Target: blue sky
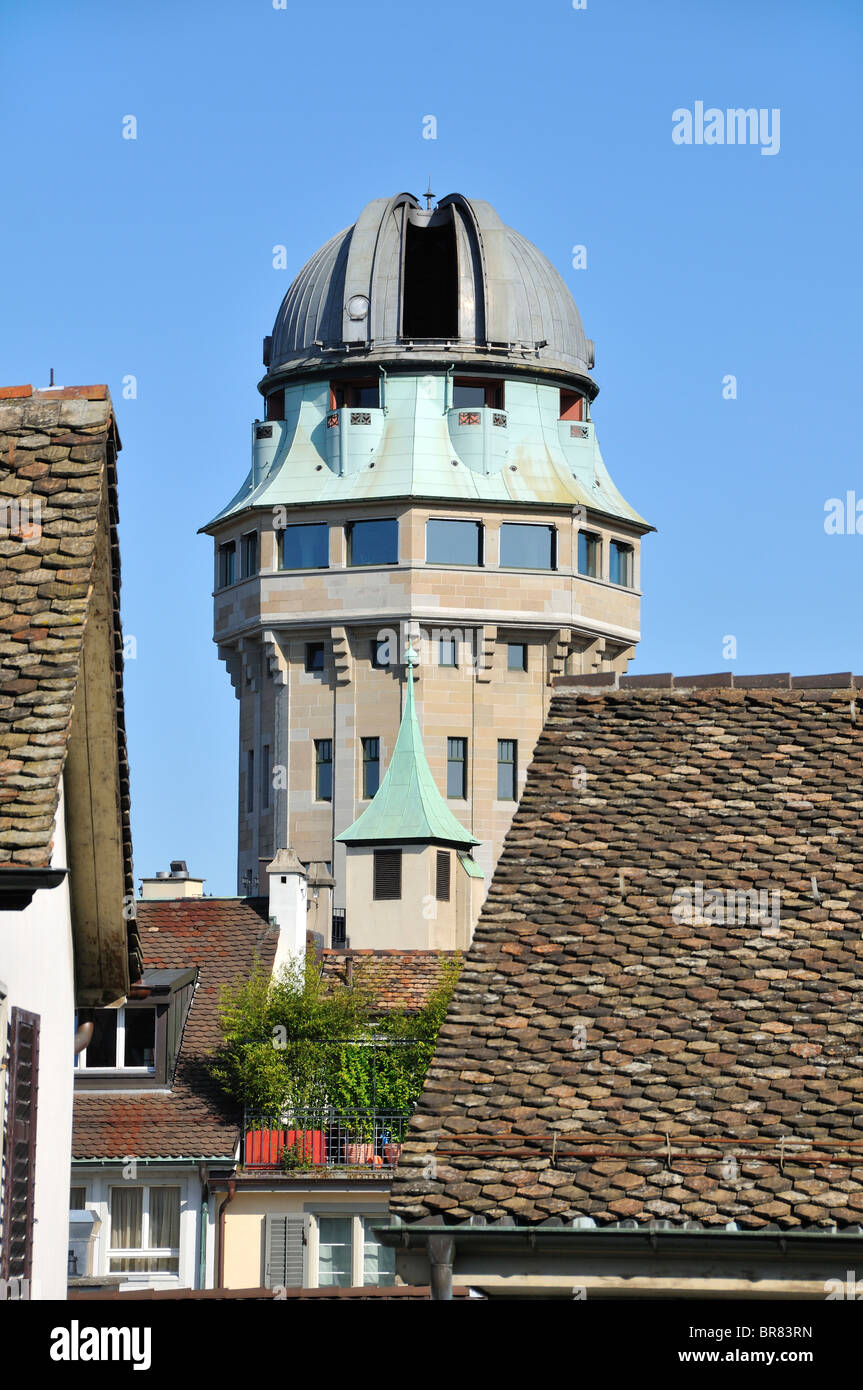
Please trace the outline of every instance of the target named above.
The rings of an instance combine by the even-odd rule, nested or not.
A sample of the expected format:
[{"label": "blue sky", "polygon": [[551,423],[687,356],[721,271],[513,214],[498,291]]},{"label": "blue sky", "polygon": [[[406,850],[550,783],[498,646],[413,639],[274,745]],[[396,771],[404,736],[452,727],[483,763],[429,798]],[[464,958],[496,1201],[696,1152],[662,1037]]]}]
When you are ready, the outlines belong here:
[{"label": "blue sky", "polygon": [[[327,0],[207,0],[8,6],[0,24],[0,115],[5,149],[0,381],[68,384],[109,383],[122,437],[120,488],[125,627],[138,643],[126,672],[136,873],[151,874],[179,855],[218,893],[235,891],[236,702],[211,640],[211,541],[195,532],[235,491],[247,468],[250,422],[260,411],[261,345],[294,272],[334,232],[351,223],[371,197],[426,188],[486,198],[563,272],[597,347],[595,419],[605,459],[624,494],[659,530],[644,543],[643,639],[633,671],[861,671],[861,535],[825,535],[825,501],[863,490],[860,444],[860,70],[863,9],[853,0],[591,0],[578,12],[569,0],[335,4]],[[672,111],[694,105],[780,109],[780,149],[673,144]],[[287,246],[288,271],[273,270],[273,245]],[[587,246],[587,269],[572,269],[572,246]],[[122,139],[124,116],[137,117],[137,140]],[[137,400],[122,399],[124,376],[137,377]],[[437,117],[437,140],[422,139],[425,115]],[[725,376],[737,377],[737,400],[722,399]],[[737,660],[723,659],[723,638],[737,638]]]}]

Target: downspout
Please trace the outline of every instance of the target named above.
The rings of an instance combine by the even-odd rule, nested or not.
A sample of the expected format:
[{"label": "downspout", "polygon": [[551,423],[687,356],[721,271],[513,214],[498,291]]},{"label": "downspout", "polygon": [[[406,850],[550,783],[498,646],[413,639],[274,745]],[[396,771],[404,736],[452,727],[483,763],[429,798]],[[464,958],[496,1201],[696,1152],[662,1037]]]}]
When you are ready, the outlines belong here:
[{"label": "downspout", "polygon": [[225,1226],[225,1216],[226,1210],[236,1195],[236,1181],[231,1179],[227,1183],[227,1195],[219,1210],[219,1245],[218,1280],[216,1287],[220,1289],[224,1288],[225,1240],[224,1236]]},{"label": "downspout", "polygon": [[385,417],[388,412],[386,401],[387,373],[384,367],[379,364],[380,379],[380,405]]},{"label": "downspout", "polygon": [[452,397],[452,377],[457,365],[454,362],[447,370],[445,376],[445,385],[444,414],[446,414],[451,407]]},{"label": "downspout", "polygon": [[206,1286],[206,1242],[208,1219],[208,1202],[209,1198],[208,1181],[208,1167],[199,1163],[198,1172],[201,1188],[200,1227],[199,1246],[199,1276],[198,1287],[203,1290]]},{"label": "downspout", "polygon": [[428,1237],[427,1248],[430,1270],[430,1299],[434,1301],[452,1301],[452,1282],[454,1250],[454,1237],[436,1235]]}]

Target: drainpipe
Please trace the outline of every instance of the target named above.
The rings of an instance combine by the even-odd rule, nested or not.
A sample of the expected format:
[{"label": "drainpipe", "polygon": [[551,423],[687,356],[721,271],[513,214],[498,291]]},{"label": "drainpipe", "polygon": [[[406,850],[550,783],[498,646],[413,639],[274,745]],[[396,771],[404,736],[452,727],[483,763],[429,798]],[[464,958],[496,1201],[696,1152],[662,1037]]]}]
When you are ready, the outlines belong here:
[{"label": "drainpipe", "polygon": [[203,1290],[206,1286],[206,1244],[208,1220],[208,1201],[209,1197],[208,1184],[208,1165],[198,1164],[198,1173],[201,1186],[200,1225],[199,1248],[199,1288]]},{"label": "drainpipe", "polygon": [[379,370],[381,379],[380,384],[380,395],[381,409],[386,417],[388,410],[386,400],[387,373],[384,367],[379,364]]},{"label": "drainpipe", "polygon": [[452,398],[452,377],[456,367],[454,362],[447,370],[445,378],[445,390],[444,413],[445,415],[451,406]]},{"label": "drainpipe", "polygon": [[454,1237],[436,1235],[428,1237],[427,1248],[430,1267],[430,1299],[434,1301],[452,1301],[452,1269],[454,1254]]},{"label": "drainpipe", "polygon": [[218,1279],[216,1287],[220,1289],[224,1288],[225,1238],[224,1240],[226,1210],[235,1197],[237,1184],[235,1180],[227,1180],[227,1195],[220,1208],[219,1215],[219,1246]]}]

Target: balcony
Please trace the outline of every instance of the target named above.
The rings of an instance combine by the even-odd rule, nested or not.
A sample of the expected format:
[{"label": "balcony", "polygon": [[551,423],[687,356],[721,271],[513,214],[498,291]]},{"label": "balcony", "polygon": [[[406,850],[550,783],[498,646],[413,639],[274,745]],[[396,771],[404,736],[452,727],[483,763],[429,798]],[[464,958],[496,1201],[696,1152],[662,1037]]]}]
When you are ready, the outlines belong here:
[{"label": "balcony", "polygon": [[390,1113],[368,1110],[349,1113],[328,1111],[313,1113],[294,1113],[291,1119],[248,1111],[245,1116],[243,1159],[246,1172],[287,1173],[312,1170],[354,1170],[390,1172],[395,1168],[410,1119],[408,1113]]}]

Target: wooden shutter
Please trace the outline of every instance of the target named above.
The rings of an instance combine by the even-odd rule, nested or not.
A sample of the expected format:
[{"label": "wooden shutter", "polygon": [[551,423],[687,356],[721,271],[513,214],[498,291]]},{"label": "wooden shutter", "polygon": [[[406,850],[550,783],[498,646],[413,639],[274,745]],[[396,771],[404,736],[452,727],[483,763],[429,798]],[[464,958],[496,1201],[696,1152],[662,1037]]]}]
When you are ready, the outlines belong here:
[{"label": "wooden shutter", "polygon": [[451,855],[449,851],[437,851],[436,860],[436,900],[450,902],[451,866]]},{"label": "wooden shutter", "polygon": [[265,1219],[264,1284],[266,1288],[300,1288],[305,1286],[306,1217],[302,1215],[276,1215],[266,1214]]},{"label": "wooden shutter", "polygon": [[14,1007],[11,1012],[3,1217],[3,1244],[0,1259],[0,1277],[30,1279],[32,1270],[39,1037],[40,1021],[39,1016]]},{"label": "wooden shutter", "polygon": [[373,895],[375,900],[399,900],[402,895],[402,850],[381,850],[374,852],[374,884]]}]

